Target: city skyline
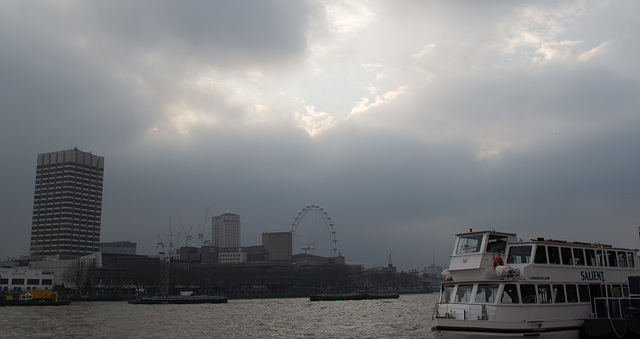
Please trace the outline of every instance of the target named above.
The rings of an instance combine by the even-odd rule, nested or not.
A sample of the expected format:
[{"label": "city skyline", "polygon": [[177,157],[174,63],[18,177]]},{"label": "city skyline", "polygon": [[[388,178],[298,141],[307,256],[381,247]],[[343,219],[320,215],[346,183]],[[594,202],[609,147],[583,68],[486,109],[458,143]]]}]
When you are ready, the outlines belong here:
[{"label": "city skyline", "polygon": [[210,216],[231,211],[242,216],[241,246],[260,245],[263,232],[289,232],[298,212],[307,205],[319,205],[331,214],[339,251],[348,259],[369,267],[386,265],[390,253],[398,270],[420,269],[432,263],[447,264],[455,233],[486,228],[513,233],[524,239],[539,237],[614,244],[632,248],[639,247],[640,137],[640,68],[636,58],[640,52],[640,3],[624,1],[510,2],[432,1],[291,1],[203,2],[139,1],[71,2],[15,1],[0,3],[0,202],[4,216],[0,221],[0,258],[29,254],[36,156],[42,152],[78,148],[107,158],[102,205],[101,241],[127,240],[138,243],[138,254],[157,253],[158,235],[179,226],[174,213],[178,210],[186,227],[201,225],[208,206]]}]

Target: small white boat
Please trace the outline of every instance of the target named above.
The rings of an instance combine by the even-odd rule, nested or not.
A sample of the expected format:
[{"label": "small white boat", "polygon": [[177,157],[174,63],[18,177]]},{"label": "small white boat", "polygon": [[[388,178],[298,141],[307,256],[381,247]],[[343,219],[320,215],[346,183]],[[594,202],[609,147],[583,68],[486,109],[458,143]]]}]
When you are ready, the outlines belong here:
[{"label": "small white boat", "polygon": [[[600,318],[622,319],[628,316],[633,308],[640,308],[640,278],[638,274],[638,254],[636,249],[625,249],[594,243],[560,241],[540,238],[520,242],[514,234],[488,230],[458,234],[448,270],[443,271],[444,280],[439,300],[434,310],[435,325],[432,330],[437,338],[517,337],[534,336],[549,338],[570,338],[589,337],[589,333],[585,333],[584,320]],[[625,333],[634,337],[640,333]]]}]

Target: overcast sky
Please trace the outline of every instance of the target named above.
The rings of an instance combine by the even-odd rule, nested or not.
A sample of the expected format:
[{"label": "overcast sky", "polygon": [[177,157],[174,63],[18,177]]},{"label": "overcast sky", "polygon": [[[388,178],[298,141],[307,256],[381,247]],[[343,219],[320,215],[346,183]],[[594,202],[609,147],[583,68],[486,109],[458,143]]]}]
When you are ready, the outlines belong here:
[{"label": "overcast sky", "polygon": [[37,154],[76,147],[105,157],[105,169],[101,241],[128,240],[137,242],[139,254],[156,254],[160,234],[168,234],[171,223],[176,241],[183,225],[195,235],[209,208],[205,231],[210,234],[210,217],[229,211],[241,214],[243,246],[260,244],[263,231],[289,231],[298,212],[310,204],[324,208],[334,224],[339,251],[347,258],[369,267],[387,264],[389,253],[399,269],[420,269],[432,263],[447,264],[455,234],[473,228],[516,232],[523,240],[538,236],[576,241],[603,242],[637,249],[640,218],[640,3],[635,1],[175,1],[68,1],[1,1],[0,14],[0,256],[28,255]]}]

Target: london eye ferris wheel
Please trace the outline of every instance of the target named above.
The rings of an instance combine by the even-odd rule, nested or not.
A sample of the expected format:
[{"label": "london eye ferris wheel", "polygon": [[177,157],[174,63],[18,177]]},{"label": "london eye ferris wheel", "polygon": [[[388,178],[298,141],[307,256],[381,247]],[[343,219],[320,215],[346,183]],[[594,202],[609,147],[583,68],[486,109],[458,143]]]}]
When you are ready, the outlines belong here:
[{"label": "london eye ferris wheel", "polygon": [[316,205],[309,205],[302,209],[298,214],[293,222],[291,231],[293,240],[293,247],[294,251],[299,249],[307,253],[312,253],[318,255],[328,255],[328,257],[337,257],[337,246],[336,233],[331,218],[324,209]]}]

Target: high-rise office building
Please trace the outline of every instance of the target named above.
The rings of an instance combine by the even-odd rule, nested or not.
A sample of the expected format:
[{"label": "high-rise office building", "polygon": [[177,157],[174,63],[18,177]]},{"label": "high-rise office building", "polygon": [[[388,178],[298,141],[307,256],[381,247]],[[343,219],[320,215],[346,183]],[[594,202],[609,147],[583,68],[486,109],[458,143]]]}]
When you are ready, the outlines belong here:
[{"label": "high-rise office building", "polygon": [[239,215],[231,213],[225,213],[218,216],[214,216],[212,219],[212,246],[222,248],[235,247],[240,247],[241,224]]},{"label": "high-rise office building", "polygon": [[244,262],[247,258],[245,249],[240,246],[240,239],[241,229],[240,216],[236,214],[228,213],[223,214],[212,218],[212,236],[213,246],[218,248],[218,259],[221,264],[232,264]]},{"label": "high-rise office building", "polygon": [[37,158],[37,164],[32,225],[30,251],[32,255],[59,255],[80,256],[99,251],[102,203],[104,163],[104,157],[75,149],[39,154]]}]

